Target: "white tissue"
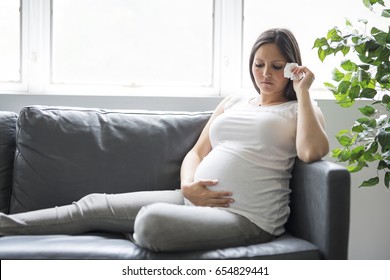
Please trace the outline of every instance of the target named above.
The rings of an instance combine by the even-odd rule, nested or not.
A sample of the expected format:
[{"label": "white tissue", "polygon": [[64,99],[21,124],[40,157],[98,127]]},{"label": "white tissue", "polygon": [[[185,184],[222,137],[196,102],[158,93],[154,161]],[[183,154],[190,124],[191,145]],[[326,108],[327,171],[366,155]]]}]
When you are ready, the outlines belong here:
[{"label": "white tissue", "polygon": [[299,80],[304,77],[303,76],[304,74],[302,73],[298,75],[292,73],[292,69],[293,69],[299,66],[297,63],[288,63],[285,65],[284,72],[284,77],[293,80]]}]

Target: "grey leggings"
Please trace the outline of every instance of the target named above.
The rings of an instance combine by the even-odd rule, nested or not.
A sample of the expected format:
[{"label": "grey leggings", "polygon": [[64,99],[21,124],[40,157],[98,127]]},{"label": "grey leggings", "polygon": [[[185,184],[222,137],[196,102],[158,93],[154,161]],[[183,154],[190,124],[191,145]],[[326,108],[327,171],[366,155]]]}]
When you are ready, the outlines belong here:
[{"label": "grey leggings", "polygon": [[151,191],[120,194],[91,194],[70,205],[10,215],[0,214],[0,235],[16,235],[23,234],[27,235],[46,234],[78,234],[90,231],[100,231],[132,233],[135,243],[142,247],[155,251],[177,251],[221,248],[266,242],[272,240],[273,236],[259,228],[247,219],[241,216],[221,209],[208,207],[185,206],[182,195],[180,191]]}]

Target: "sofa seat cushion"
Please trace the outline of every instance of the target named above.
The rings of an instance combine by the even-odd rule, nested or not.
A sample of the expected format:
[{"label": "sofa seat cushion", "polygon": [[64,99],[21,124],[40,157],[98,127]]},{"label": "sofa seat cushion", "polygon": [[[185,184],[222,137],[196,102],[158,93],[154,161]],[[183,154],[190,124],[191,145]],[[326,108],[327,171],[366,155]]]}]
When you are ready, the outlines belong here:
[{"label": "sofa seat cushion", "polygon": [[200,251],[176,253],[156,253],[148,251],[146,258],[149,259],[267,259],[271,260],[284,259],[297,260],[302,259],[306,260],[313,259],[320,259],[320,252],[316,246],[302,239],[297,238],[287,233],[280,237],[270,242],[266,243],[247,246],[243,246],[221,249],[205,251]]},{"label": "sofa seat cushion", "polygon": [[288,234],[282,236],[269,243],[247,246],[205,251],[182,252],[170,253],[157,253],[143,249],[134,244],[120,235],[105,233],[90,233],[76,236],[62,235],[30,236],[7,236],[0,238],[0,259],[156,259],[160,260],[167,259],[319,259],[320,255],[317,247],[308,242]]},{"label": "sofa seat cushion", "polygon": [[0,238],[0,259],[140,259],[144,258],[144,250],[125,239],[121,235],[106,233],[91,233],[79,235],[39,235],[33,236],[29,235],[21,236],[5,236]]}]

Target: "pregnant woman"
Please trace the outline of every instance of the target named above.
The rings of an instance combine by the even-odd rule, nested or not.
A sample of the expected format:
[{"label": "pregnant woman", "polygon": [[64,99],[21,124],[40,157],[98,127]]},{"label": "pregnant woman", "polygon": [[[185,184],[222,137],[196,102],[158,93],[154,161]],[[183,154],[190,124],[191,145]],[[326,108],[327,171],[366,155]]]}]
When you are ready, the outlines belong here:
[{"label": "pregnant woman", "polygon": [[250,73],[254,86],[258,93],[256,97],[234,96],[225,98],[218,106],[203,130],[197,142],[184,158],[181,170],[181,191],[156,191],[119,194],[91,194],[70,205],[10,215],[0,214],[0,235],[35,234],[76,234],[92,231],[107,231],[122,232],[140,246],[155,251],[177,251],[221,248],[267,242],[282,234],[289,214],[289,181],[296,156],[307,163],[318,160],[328,153],[329,145],[324,129],[324,120],[321,111],[310,99],[309,90],[315,75],[302,64],[298,45],[292,33],[285,29],[271,29],[262,33],[254,44],[250,57]]}]

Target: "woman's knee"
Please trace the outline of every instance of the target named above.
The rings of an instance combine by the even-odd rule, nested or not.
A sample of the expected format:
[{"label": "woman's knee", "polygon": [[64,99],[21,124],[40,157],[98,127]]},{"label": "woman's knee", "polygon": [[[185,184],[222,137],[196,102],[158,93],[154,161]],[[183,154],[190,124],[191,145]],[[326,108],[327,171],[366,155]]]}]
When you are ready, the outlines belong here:
[{"label": "woman's knee", "polygon": [[86,203],[92,203],[98,200],[103,200],[106,195],[107,194],[101,193],[93,193],[86,195],[77,201],[77,203],[81,202]]},{"label": "woman's knee", "polygon": [[78,211],[81,215],[92,214],[93,216],[96,212],[100,212],[102,208],[103,209],[106,208],[107,201],[106,194],[100,193],[93,193],[85,196],[76,202],[72,202],[77,207]]},{"label": "woman's knee", "polygon": [[171,237],[177,226],[177,222],[174,218],[170,209],[172,205],[164,203],[156,203],[144,207],[141,209],[136,218],[134,226],[134,238],[137,244],[150,250],[157,251],[173,251],[173,244],[178,242]]}]

